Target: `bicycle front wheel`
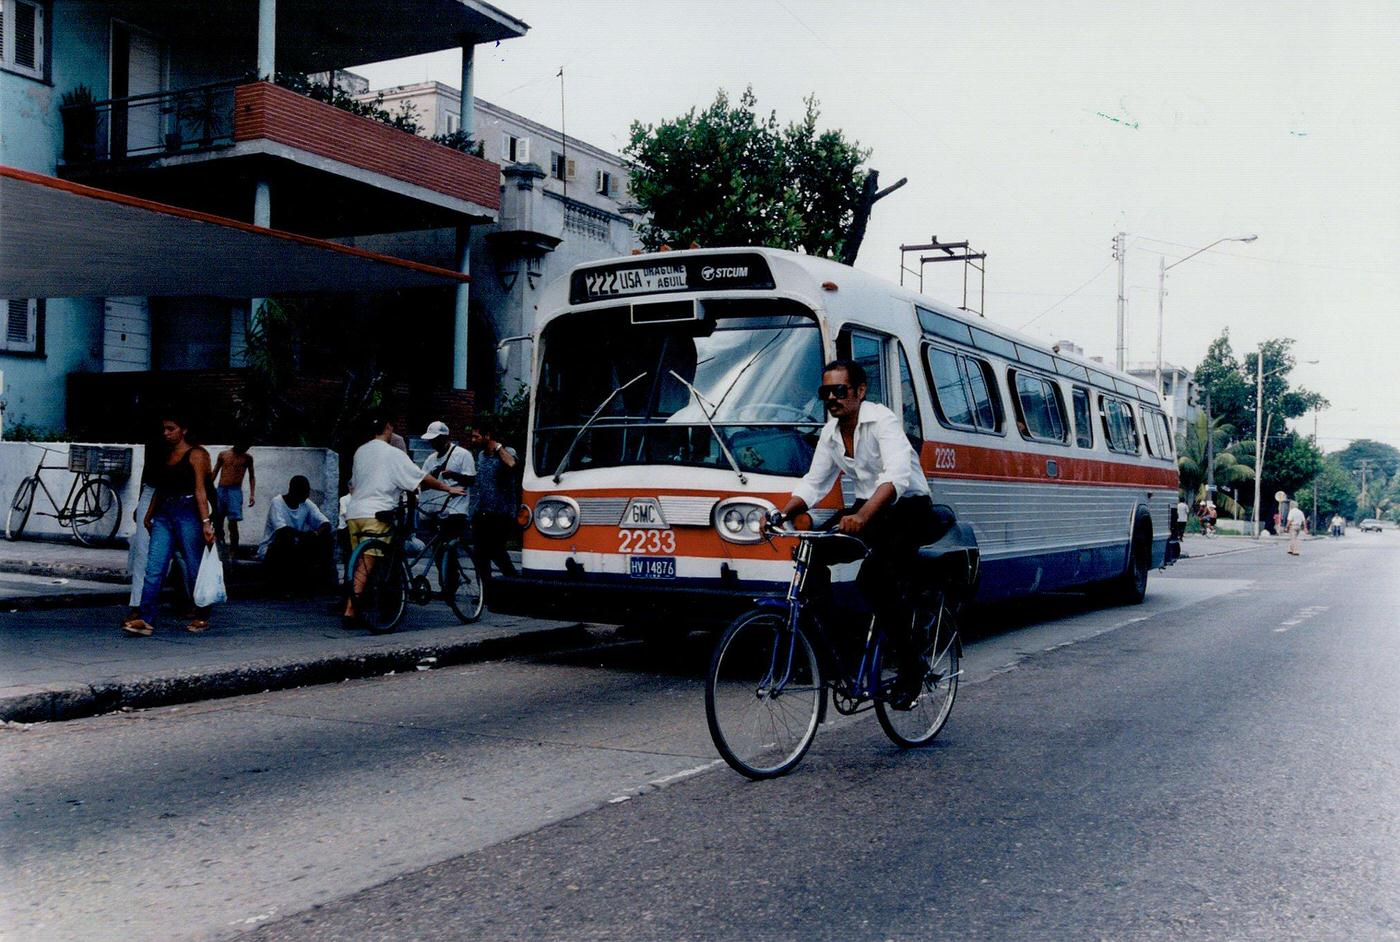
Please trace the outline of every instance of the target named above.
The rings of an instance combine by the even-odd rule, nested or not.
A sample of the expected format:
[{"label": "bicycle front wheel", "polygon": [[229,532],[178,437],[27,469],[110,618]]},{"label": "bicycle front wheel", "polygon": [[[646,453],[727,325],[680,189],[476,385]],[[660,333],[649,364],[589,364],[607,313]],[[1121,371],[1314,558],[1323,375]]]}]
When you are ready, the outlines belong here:
[{"label": "bicycle front wheel", "polygon": [[78,542],[86,546],[103,546],[111,542],[120,524],[122,507],[119,495],[105,479],[95,479],[84,485],[75,496],[68,522]]},{"label": "bicycle front wheel", "polygon": [[[921,689],[913,706],[908,709],[897,709],[882,698],[876,702],[877,719],[889,738],[902,748],[917,748],[930,744],[946,723],[956,697],[960,672],[961,649],[960,638],[955,618],[945,605],[940,605],[938,613],[920,612],[920,616],[929,619],[929,625],[922,633],[924,645],[921,657],[925,670]],[[893,660],[886,658],[887,646],[882,646],[880,652],[880,675],[882,688],[892,684],[897,673]]]},{"label": "bicycle front wheel", "polygon": [[442,596],[452,610],[463,624],[473,623],[481,617],[484,607],[484,587],[478,578],[478,573],[466,547],[453,543],[444,550],[439,561],[440,574],[439,579]]},{"label": "bicycle front wheel", "polygon": [[6,537],[10,540],[19,540],[29,518],[38,484],[37,478],[27,477],[20,482],[13,496],[6,521]]},{"label": "bicycle front wheel", "polygon": [[347,576],[354,592],[356,573],[366,556],[372,559],[372,566],[361,590],[355,596],[354,609],[371,633],[379,634],[392,632],[403,618],[406,609],[408,593],[408,577],[401,559],[387,541],[372,539],[361,543],[352,554],[347,569]]},{"label": "bicycle front wheel", "polygon": [[813,742],[823,711],[825,693],[817,657],[805,633],[788,625],[786,611],[757,610],[739,617],[724,633],[714,652],[706,683],[706,715],[712,738],[721,756],[733,769],[751,779],[766,779],[784,775],[797,765]]}]

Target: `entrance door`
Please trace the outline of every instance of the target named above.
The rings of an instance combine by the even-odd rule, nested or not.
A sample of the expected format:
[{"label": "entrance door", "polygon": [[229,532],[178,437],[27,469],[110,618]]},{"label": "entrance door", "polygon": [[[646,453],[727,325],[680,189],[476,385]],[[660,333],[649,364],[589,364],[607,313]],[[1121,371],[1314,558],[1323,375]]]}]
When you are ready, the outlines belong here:
[{"label": "entrance door", "polygon": [[[166,68],[164,43],[153,34],[118,21],[113,21],[111,37],[111,97],[116,100],[157,93],[165,89]],[[111,121],[111,146],[114,157],[157,154],[162,147],[163,103],[159,98],[139,98],[113,105]]]}]

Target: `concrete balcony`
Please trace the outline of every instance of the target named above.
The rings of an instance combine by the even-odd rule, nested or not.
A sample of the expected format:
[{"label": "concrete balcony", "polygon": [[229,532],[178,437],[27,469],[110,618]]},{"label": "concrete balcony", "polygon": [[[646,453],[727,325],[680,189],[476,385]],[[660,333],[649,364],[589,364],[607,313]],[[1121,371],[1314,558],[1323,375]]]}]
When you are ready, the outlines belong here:
[{"label": "concrete balcony", "polygon": [[494,163],[348,112],[265,81],[219,83],[107,101],[64,111],[65,131],[63,177],[151,199],[237,219],[251,219],[254,180],[266,179],[273,189],[273,228],[326,237],[411,230],[495,220],[500,204],[500,168]]}]

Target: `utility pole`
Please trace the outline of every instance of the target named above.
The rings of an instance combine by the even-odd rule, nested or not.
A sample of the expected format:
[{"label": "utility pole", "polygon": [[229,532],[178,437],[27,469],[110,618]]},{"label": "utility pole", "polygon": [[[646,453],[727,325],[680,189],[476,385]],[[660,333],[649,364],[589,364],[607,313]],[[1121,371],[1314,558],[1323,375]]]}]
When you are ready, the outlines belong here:
[{"label": "utility pole", "polygon": [[1118,265],[1117,319],[1116,330],[1116,368],[1120,371],[1125,370],[1126,350],[1126,310],[1125,287],[1125,261],[1126,257],[1125,246],[1126,233],[1118,232],[1114,238],[1113,256]]},{"label": "utility pole", "polygon": [[[1316,534],[1318,523],[1318,475],[1315,475],[1312,482],[1313,500],[1312,525],[1312,532]],[[1314,447],[1318,448],[1318,415],[1319,409],[1315,408],[1314,413],[1314,429],[1312,438]]]},{"label": "utility pole", "polygon": [[1365,510],[1367,503],[1367,474],[1369,466],[1369,459],[1360,459],[1358,463],[1361,476],[1361,485],[1360,496],[1358,502],[1358,518],[1363,519],[1368,515]]},{"label": "utility pole", "polygon": [[1260,508],[1262,471],[1264,448],[1262,419],[1263,415],[1263,355],[1264,351],[1262,343],[1257,354],[1256,417],[1256,449],[1253,515],[1253,536],[1257,539],[1260,534]]},{"label": "utility pole", "polygon": [[1207,386],[1205,400],[1205,410],[1207,439],[1206,444],[1206,468],[1207,500],[1213,500],[1214,484],[1214,440],[1211,407],[1211,391]]},{"label": "utility pole", "polygon": [[1165,275],[1166,267],[1164,257],[1159,256],[1158,328],[1158,333],[1156,353],[1156,390],[1166,401],[1162,385],[1164,309],[1165,285]]}]

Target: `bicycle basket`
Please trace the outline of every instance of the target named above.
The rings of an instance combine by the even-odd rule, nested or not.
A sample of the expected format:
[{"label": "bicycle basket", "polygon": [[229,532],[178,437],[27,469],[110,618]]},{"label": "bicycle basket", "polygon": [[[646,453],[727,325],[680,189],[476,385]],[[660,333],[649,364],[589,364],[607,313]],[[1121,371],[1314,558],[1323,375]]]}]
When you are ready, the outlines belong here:
[{"label": "bicycle basket", "polygon": [[124,477],[130,474],[133,461],[133,452],[131,448],[74,444],[69,446],[68,463],[69,470],[76,473],[103,474],[114,477]]}]

